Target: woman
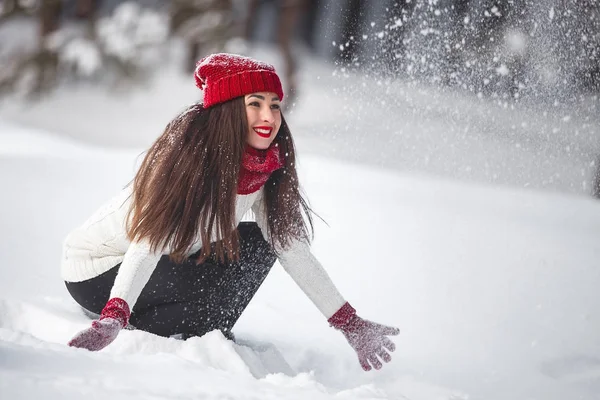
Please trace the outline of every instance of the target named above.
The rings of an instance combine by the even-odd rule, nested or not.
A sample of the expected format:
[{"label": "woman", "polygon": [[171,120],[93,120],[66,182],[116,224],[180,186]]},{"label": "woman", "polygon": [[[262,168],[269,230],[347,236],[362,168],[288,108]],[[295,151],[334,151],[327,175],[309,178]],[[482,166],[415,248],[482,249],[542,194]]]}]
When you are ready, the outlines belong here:
[{"label": "woman", "polygon": [[[70,346],[99,350],[111,343],[122,329],[129,325],[159,335],[200,336],[216,328],[231,338],[231,329],[265,278],[277,258],[285,269],[333,326],[341,331],[355,350],[363,369],[381,368],[381,361],[390,362],[394,345],[386,335],[396,335],[400,331],[359,318],[354,308],[344,300],[320,264],[309,251],[309,239],[312,233],[311,211],[300,193],[295,164],[295,151],[290,131],[281,113],[280,104],[284,96],[280,80],[272,66],[246,57],[222,53],[208,56],[200,61],[195,72],[196,85],[204,91],[203,103],[193,105],[173,120],[149,150],[132,184],[66,238],[63,255],[62,274],[70,294],[87,311],[100,315],[91,327],[80,332],[69,342]],[[253,211],[256,222],[239,222],[249,209]]]}]

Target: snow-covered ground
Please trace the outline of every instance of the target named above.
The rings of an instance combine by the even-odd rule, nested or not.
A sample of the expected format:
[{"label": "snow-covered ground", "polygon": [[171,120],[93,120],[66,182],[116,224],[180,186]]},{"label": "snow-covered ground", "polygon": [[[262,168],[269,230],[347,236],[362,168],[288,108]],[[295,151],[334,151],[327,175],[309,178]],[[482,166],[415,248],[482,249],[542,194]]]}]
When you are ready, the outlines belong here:
[{"label": "snow-covered ground", "polygon": [[[58,273],[62,237],[132,178],[139,155],[177,110],[199,97],[190,81],[168,70],[151,87],[113,97],[84,89],[61,91],[52,98],[26,108],[14,102],[0,107],[0,398],[5,399],[171,399],[203,398],[228,399],[460,399],[511,400],[600,399],[600,268],[600,204],[583,194],[594,146],[589,120],[497,109],[478,102],[433,93],[398,83],[383,86],[379,95],[346,87],[349,78],[332,77],[332,70],[314,62],[305,81],[303,100],[288,118],[298,141],[300,174],[313,208],[329,223],[317,222],[314,250],[342,292],[364,317],[402,328],[391,364],[376,372],[363,373],[343,337],[334,331],[281,268],[275,268],[234,329],[238,338],[275,344],[296,375],[274,374],[256,378],[257,369],[217,332],[183,342],[125,330],[112,345],[97,354],[65,346],[72,335],[90,323],[69,297]],[[565,131],[572,124],[586,136],[549,135],[543,126],[553,126],[554,117]],[[510,138],[514,130],[531,139]],[[563,145],[580,149],[574,157]]]}]

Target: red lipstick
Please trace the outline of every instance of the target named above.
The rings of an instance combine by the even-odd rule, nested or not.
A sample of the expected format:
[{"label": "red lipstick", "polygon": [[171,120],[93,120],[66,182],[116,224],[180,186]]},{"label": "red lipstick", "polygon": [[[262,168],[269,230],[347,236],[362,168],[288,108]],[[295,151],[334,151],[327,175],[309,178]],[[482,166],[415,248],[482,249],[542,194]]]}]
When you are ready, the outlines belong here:
[{"label": "red lipstick", "polygon": [[258,135],[262,138],[269,138],[273,129],[272,127],[266,126],[255,126],[257,127],[253,127],[253,129],[256,133]]}]

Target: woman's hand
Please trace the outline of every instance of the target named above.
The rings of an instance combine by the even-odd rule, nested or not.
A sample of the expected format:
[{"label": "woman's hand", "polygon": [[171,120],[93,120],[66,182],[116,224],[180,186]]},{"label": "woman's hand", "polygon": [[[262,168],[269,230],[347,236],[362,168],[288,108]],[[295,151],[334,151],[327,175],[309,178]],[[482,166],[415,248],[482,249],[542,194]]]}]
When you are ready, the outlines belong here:
[{"label": "woman's hand", "polygon": [[114,341],[121,329],[127,326],[130,314],[129,307],[127,303],[123,300],[118,298],[113,298],[108,301],[102,312],[99,320],[94,320],[91,327],[81,331],[74,336],[72,340],[67,343],[70,347],[84,348],[91,351],[99,351]]},{"label": "woman's hand", "polygon": [[72,340],[67,343],[71,347],[84,348],[91,351],[98,351],[102,349],[112,342],[115,339],[122,328],[121,322],[112,318],[107,318],[100,320],[94,320],[91,327],[81,331],[72,338]]},{"label": "woman's hand", "polygon": [[389,353],[395,351],[395,344],[386,336],[399,334],[399,329],[379,324],[363,319],[356,315],[356,310],[349,303],[345,303],[328,321],[330,324],[343,333],[349,343],[354,349],[358,356],[359,362],[362,368],[367,372],[373,368],[378,370],[382,368],[382,360],[387,363],[391,361],[391,357]]}]

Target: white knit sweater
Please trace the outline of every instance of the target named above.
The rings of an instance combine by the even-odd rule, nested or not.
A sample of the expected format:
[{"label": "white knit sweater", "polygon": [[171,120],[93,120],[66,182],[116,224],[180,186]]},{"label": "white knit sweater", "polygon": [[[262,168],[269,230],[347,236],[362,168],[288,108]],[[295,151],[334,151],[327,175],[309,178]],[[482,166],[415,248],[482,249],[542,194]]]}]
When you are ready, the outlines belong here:
[{"label": "white knit sweater", "polygon": [[[169,248],[161,252],[152,252],[146,242],[131,242],[126,235],[125,222],[130,203],[131,188],[124,190],[99,209],[80,227],[71,232],[65,240],[61,265],[62,278],[69,282],[78,282],[94,278],[121,263],[110,297],[123,298],[132,309],[143,288],[148,281],[162,255],[170,253]],[[297,241],[285,251],[279,251],[279,262],[326,318],[330,318],[345,302],[326,272],[318,261],[312,254],[307,243]],[[247,195],[237,195],[236,204],[236,224],[240,222],[246,213],[252,208],[256,221],[268,242],[268,228],[263,199],[263,188],[258,191]],[[190,256],[202,247],[199,234],[197,239],[190,251]]]}]

